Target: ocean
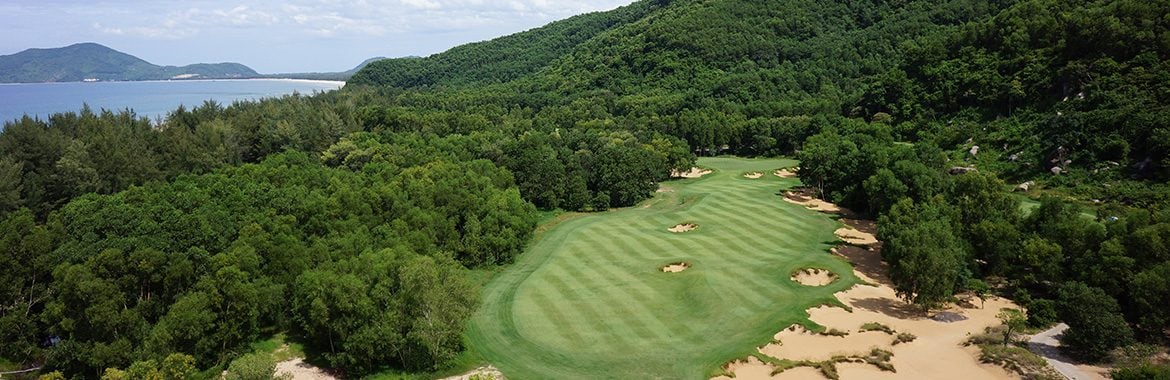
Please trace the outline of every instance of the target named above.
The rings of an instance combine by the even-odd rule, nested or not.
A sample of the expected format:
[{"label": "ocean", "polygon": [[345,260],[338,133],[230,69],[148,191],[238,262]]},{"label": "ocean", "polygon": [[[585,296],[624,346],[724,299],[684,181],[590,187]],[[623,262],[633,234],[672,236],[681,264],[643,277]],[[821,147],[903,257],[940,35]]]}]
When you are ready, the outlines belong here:
[{"label": "ocean", "polygon": [[124,82],[0,84],[0,124],[17,120],[26,115],[45,120],[49,114],[80,110],[85,103],[96,112],[105,109],[117,112],[124,109],[133,110],[136,114],[154,120],[183,105],[189,108],[202,105],[205,100],[213,100],[225,106],[239,100],[254,100],[269,97],[275,97],[294,93],[309,94],[339,89],[345,82],[272,79],[253,79],[249,80],[203,80]]}]

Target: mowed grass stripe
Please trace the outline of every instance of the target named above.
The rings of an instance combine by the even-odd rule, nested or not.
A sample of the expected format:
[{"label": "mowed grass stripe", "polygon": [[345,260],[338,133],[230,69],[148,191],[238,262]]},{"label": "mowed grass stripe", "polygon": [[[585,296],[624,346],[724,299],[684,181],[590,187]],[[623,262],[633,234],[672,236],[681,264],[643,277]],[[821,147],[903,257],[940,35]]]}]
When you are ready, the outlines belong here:
[{"label": "mowed grass stripe", "polygon": [[[831,299],[832,293],[856,282],[850,275],[825,288],[804,288],[787,279],[791,269],[811,265],[844,271],[849,266],[826,252],[837,224],[824,215],[787,204],[777,194],[782,188],[799,182],[771,177],[773,169],[796,165],[792,160],[754,160],[727,158],[703,158],[699,164],[717,171],[703,178],[668,183],[675,191],[633,208],[583,216],[544,231],[515,263],[485,286],[483,304],[470,323],[466,339],[471,349],[514,379],[575,378],[667,378],[700,379],[725,361],[743,356],[770,340],[774,332],[793,323],[808,323],[804,308]],[[691,262],[696,266],[682,273],[664,274],[657,267],[675,259]],[[669,233],[665,229],[682,222],[699,223],[699,230],[680,234]],[[769,177],[753,180],[743,179],[742,172],[760,171]]]},{"label": "mowed grass stripe", "polygon": [[619,271],[617,266],[583,266],[583,270],[591,270],[597,272],[601,278],[622,279],[616,283],[622,286],[605,288],[609,291],[620,291],[622,296],[630,297],[635,302],[627,303],[627,307],[635,307],[639,309],[635,313],[616,315],[615,318],[645,317],[643,324],[658,326],[655,330],[658,337],[668,336],[665,326],[669,323],[647,307],[656,303],[665,296],[662,292],[649,286],[646,281],[653,279],[647,273],[655,273],[655,260],[651,257],[647,258],[635,253],[648,251],[646,247],[639,245],[631,246],[627,239],[603,239],[601,235],[594,235],[584,240],[598,248],[596,252],[599,257],[613,263],[622,262],[628,262],[629,266]]},{"label": "mowed grass stripe", "polygon": [[[597,321],[596,325],[603,328],[599,331],[601,338],[599,344],[621,345],[628,346],[632,344],[624,342],[630,338],[629,333],[637,335],[640,340],[657,340],[662,334],[653,330],[656,324],[651,321],[646,321],[640,318],[646,314],[644,310],[635,311],[629,306],[631,302],[600,303],[603,321]],[[610,299],[629,299],[634,298],[634,294],[638,294],[638,290],[631,288],[638,283],[631,278],[627,277],[617,282],[623,286],[613,286],[590,288],[599,298]],[[574,266],[561,267],[570,273],[575,278],[588,278],[597,281],[614,280],[625,276],[612,272],[604,273],[594,268],[604,268],[600,266]]]}]

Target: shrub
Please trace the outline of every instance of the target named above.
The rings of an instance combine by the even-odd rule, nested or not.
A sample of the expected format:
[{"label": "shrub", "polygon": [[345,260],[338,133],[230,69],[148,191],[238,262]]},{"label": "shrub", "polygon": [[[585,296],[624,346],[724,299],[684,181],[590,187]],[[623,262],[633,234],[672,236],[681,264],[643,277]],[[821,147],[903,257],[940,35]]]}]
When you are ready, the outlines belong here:
[{"label": "shrub", "polygon": [[902,343],[908,343],[916,340],[916,335],[909,333],[899,333],[896,337],[892,344],[895,345]]}]

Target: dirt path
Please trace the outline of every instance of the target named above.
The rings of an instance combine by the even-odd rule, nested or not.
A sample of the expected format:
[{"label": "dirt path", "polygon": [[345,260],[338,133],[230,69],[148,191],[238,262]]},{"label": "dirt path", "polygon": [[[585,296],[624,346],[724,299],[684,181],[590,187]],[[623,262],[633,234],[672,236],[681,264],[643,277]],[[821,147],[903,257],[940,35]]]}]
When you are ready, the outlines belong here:
[{"label": "dirt path", "polygon": [[1028,344],[1029,350],[1046,359],[1049,364],[1066,378],[1074,380],[1090,380],[1105,379],[1105,377],[1097,373],[1085,370],[1073,363],[1073,361],[1065,356],[1059,351],[1060,343],[1058,337],[1064,333],[1069,327],[1065,324],[1061,323],[1045,331],[1036,334],[1029,339]]}]

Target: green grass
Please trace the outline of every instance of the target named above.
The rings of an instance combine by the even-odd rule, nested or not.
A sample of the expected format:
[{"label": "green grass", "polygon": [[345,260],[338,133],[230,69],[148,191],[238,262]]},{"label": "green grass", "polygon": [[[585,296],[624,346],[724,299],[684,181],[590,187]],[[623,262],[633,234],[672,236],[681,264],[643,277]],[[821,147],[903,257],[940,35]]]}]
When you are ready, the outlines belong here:
[{"label": "green grass", "polygon": [[[746,357],[759,346],[770,342],[774,333],[792,324],[811,325],[804,310],[817,305],[838,303],[832,294],[858,283],[848,263],[827,252],[838,239],[832,234],[839,224],[832,218],[786,202],[778,195],[782,189],[800,184],[796,179],[782,179],[770,174],[777,168],[796,166],[795,160],[701,159],[698,164],[717,171],[702,178],[670,182],[673,191],[628,209],[556,219],[558,224],[542,231],[516,263],[499,273],[483,289],[483,304],[469,323],[466,341],[474,355],[496,366],[512,379],[633,378],[703,379],[729,360]],[[828,268],[839,275],[841,279],[823,288],[804,287],[790,280],[789,273],[805,267]],[[661,273],[660,266],[682,260],[694,265],[683,273]],[[678,235],[666,229],[683,222],[697,222],[699,229]],[[741,174],[756,171],[767,173],[762,179],[746,179]]]}]

